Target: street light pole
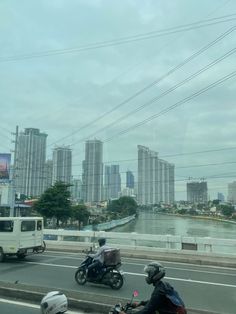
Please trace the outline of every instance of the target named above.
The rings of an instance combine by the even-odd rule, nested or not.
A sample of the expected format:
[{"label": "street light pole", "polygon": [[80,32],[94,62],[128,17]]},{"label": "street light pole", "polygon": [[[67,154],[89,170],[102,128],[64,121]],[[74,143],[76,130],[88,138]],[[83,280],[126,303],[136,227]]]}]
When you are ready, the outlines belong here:
[{"label": "street light pole", "polygon": [[11,202],[10,207],[10,216],[13,217],[15,213],[15,196],[16,192],[15,187],[16,189],[15,184],[16,173],[17,163],[17,158],[18,140],[18,131],[19,127],[17,125],[16,128],[16,132],[12,134],[15,135],[15,139],[13,142],[15,143],[15,147],[13,153],[14,151],[14,160],[12,172],[12,177],[10,183]]}]

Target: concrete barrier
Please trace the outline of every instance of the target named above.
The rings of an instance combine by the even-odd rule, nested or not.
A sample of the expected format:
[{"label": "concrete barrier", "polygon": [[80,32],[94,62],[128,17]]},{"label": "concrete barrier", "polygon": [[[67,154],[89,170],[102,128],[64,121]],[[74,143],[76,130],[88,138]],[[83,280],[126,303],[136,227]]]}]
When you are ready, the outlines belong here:
[{"label": "concrete barrier", "polygon": [[[105,302],[101,302],[101,295],[91,294],[87,292],[85,293],[59,289],[68,297],[69,310],[75,310],[82,311],[86,313],[101,314],[107,314],[110,308],[118,302],[124,304],[130,300],[128,299],[119,297],[119,301],[116,297],[110,297],[106,296],[106,300],[102,300]],[[3,282],[0,281],[0,296],[3,297],[27,301],[38,304],[39,305],[41,300],[45,294],[52,290],[48,288],[44,287],[34,286],[19,284],[15,284]],[[202,310],[199,310],[188,308],[188,314],[221,314],[219,313]]]},{"label": "concrete barrier", "polygon": [[[181,252],[177,250],[171,250],[171,253],[169,250],[153,248],[141,247],[128,248],[120,248],[121,256],[123,257],[147,259],[147,255],[149,260],[169,261],[170,262],[180,262],[201,265],[207,265],[236,268],[236,257],[227,255],[214,253],[210,252],[206,253],[201,253],[197,251],[191,250],[182,250]],[[89,249],[92,244],[87,242],[87,246],[80,242],[70,242],[68,241],[65,245],[65,241],[46,241],[47,250],[55,251],[76,252],[82,253],[84,250]]]},{"label": "concrete barrier", "polygon": [[44,229],[44,240],[52,240],[62,242],[66,245],[70,242],[74,242],[78,245],[82,244],[87,245],[99,238],[104,237],[111,243],[121,246],[120,248],[134,249],[142,248],[143,243],[148,243],[149,249],[161,249],[165,248],[166,250],[171,252],[177,251],[180,253],[184,250],[192,249],[193,247],[199,254],[216,253],[222,256],[226,254],[229,256],[236,257],[236,239],[222,239],[206,237],[189,237],[177,235],[164,235],[142,234],[134,232],[128,233],[124,233],[100,231],[76,231],[60,229]]}]

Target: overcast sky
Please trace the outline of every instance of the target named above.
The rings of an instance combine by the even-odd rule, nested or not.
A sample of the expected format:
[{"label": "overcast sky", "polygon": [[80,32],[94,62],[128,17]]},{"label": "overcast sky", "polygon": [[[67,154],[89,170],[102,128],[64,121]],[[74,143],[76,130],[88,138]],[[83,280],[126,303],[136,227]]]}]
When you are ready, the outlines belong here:
[{"label": "overcast sky", "polygon": [[[51,158],[54,145],[71,145],[73,156],[73,174],[75,178],[81,178],[85,139],[99,139],[104,142],[104,161],[120,165],[121,173],[131,169],[137,176],[137,145],[143,145],[159,153],[160,157],[176,165],[176,200],[186,198],[186,184],[189,178],[206,178],[211,198],[215,198],[218,191],[227,195],[227,184],[236,179],[236,98],[235,94],[236,82],[235,31],[232,27],[236,26],[236,2],[232,0],[92,0],[0,0],[0,100],[1,106],[0,153],[8,153],[13,147],[11,134],[18,124],[21,131],[29,127],[39,128],[41,132],[47,133],[47,157]],[[125,184],[124,175],[121,182]]]}]

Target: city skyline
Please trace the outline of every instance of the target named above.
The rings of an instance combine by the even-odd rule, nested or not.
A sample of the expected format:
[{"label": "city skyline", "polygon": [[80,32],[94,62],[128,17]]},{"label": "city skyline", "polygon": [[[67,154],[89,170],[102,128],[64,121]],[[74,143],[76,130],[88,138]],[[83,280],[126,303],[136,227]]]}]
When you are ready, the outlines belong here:
[{"label": "city skyline", "polygon": [[[62,181],[65,181],[63,178],[65,178],[65,173],[67,173],[67,179],[66,181],[68,181],[68,174],[72,181],[73,180],[78,180],[82,181],[83,175],[83,171],[82,169],[83,163],[81,163],[81,175],[77,179],[73,174],[71,170],[72,170],[73,163],[72,162],[72,158],[73,154],[71,149],[69,147],[61,146],[56,146],[52,149],[52,159],[50,159],[46,160],[45,167],[43,176],[45,180],[45,182],[43,182],[43,189],[50,186],[51,182],[55,181],[55,179],[53,179],[53,171],[55,177],[56,173],[55,169],[57,168],[57,175],[61,172],[62,177],[61,178]],[[138,169],[136,170],[127,170],[123,172],[118,171],[118,172],[122,177],[123,175],[123,179],[120,183],[121,187],[121,190],[126,187],[127,181],[127,172],[130,172],[135,175],[134,183],[138,185]],[[69,168],[69,170],[64,168],[67,168],[61,159],[60,163],[61,164],[56,166],[55,159],[53,156],[57,150],[59,154],[65,154],[68,150],[69,154],[70,160],[66,160],[66,163]],[[118,169],[120,165],[112,165],[112,162],[110,162],[111,166],[107,166],[103,161],[104,167],[104,185],[102,189],[101,187],[101,191],[103,189],[101,200],[102,198],[103,200],[106,194],[105,190],[106,188],[106,167],[110,169],[112,168],[110,167],[118,167]],[[24,131],[20,131],[19,134],[19,138],[26,133],[35,133],[36,131],[37,135],[43,134],[43,138],[49,134],[41,133],[39,129],[33,128],[34,129],[29,128],[25,128]],[[188,199],[187,193],[187,189],[186,187],[185,192],[186,196],[181,199],[176,198],[176,201]],[[193,177],[189,177],[187,182],[187,186],[191,181],[193,182],[197,180]],[[108,184],[109,186],[110,184],[109,189],[112,190],[114,185],[116,185],[116,183],[111,184],[110,180]],[[158,154],[157,152],[154,152],[148,148],[146,148],[149,152],[155,154],[153,153]],[[227,194],[229,190],[229,186],[230,182],[227,182]],[[88,142],[92,142],[97,141],[103,144],[101,141],[97,140],[88,141]],[[200,182],[206,178],[203,177],[198,180]],[[114,198],[116,193],[113,192],[112,198]],[[164,163],[169,164],[167,161],[162,160]],[[36,154],[35,152],[32,152],[32,156]],[[19,190],[22,192],[22,186]],[[221,191],[217,191],[217,195],[218,197],[218,193]],[[7,155],[11,155],[8,152]],[[53,160],[54,159],[54,166],[53,164]],[[37,185],[42,185],[41,183]],[[137,146],[141,146],[143,145],[139,145]],[[17,184],[19,185],[19,181]],[[175,190],[174,192],[173,192],[175,195]],[[21,169],[23,169],[22,166]],[[217,199],[217,197],[214,198]],[[67,156],[68,158],[68,153]],[[62,155],[60,156],[63,157]]]},{"label": "city skyline", "polygon": [[81,165],[84,157],[84,144],[86,140],[98,139],[104,143],[104,153],[103,160],[105,164],[119,164],[123,184],[125,172],[129,169],[137,175],[137,165],[136,150],[137,145],[143,145],[159,153],[159,158],[175,164],[176,177],[175,190],[176,199],[186,199],[186,183],[189,179],[198,180],[204,177],[208,182],[208,192],[211,198],[216,198],[218,191],[227,194],[228,182],[234,181],[236,176],[235,169],[236,136],[235,123],[236,112],[235,99],[235,50],[234,43],[235,31],[234,26],[236,3],[232,1],[218,0],[190,1],[186,0],[174,1],[142,1],[130,0],[117,2],[102,0],[87,1],[77,0],[42,1],[36,2],[14,0],[10,2],[0,2],[0,14],[2,25],[0,32],[1,53],[0,60],[1,104],[0,151],[9,152],[14,149],[11,132],[15,132],[15,126],[38,129],[47,134],[47,159],[52,158],[52,151],[55,146],[69,146],[73,152],[73,174],[76,180],[82,177]]}]

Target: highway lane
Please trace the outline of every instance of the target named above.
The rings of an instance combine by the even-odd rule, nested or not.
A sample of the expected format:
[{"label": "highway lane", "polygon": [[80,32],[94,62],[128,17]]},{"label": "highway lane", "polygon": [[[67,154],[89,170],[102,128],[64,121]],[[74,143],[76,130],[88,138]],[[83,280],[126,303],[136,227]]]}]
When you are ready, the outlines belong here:
[{"label": "highway lane", "polygon": [[[139,299],[144,299],[148,298],[153,288],[145,283],[143,270],[144,266],[149,260],[122,258],[122,269],[125,273],[125,283],[121,290],[115,291],[108,287],[100,285],[88,284],[84,286],[79,286],[74,280],[74,275],[76,268],[83,259],[83,255],[76,253],[46,252],[40,255],[27,257],[26,261],[18,261],[12,258],[0,265],[0,280],[13,283],[18,282],[25,284],[48,287],[52,289],[79,291],[90,293],[95,293],[101,295],[101,301],[106,299],[106,296],[117,296],[117,300],[121,297],[129,298],[133,289],[139,289]],[[220,313],[235,314],[236,302],[236,269],[195,265],[169,262],[162,262],[167,270],[166,279],[177,288],[184,300],[187,307],[214,311]]]}]

